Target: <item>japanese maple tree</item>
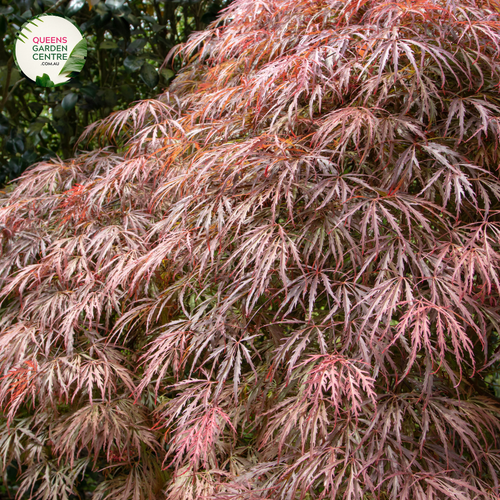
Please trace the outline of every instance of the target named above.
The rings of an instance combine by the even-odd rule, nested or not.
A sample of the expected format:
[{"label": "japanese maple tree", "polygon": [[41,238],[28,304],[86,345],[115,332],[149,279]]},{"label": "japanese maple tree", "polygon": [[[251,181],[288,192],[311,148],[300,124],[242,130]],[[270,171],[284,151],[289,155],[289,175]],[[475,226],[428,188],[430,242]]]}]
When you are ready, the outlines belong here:
[{"label": "japanese maple tree", "polygon": [[500,215],[500,5],[497,1],[464,0],[236,0],[208,30],[197,34],[170,56],[184,58],[185,66],[166,93],[90,126],[80,141],[99,141],[103,148],[78,154],[72,161],[41,163],[30,170],[1,198],[0,325],[0,398],[5,419],[0,431],[0,455],[4,470],[20,472],[18,496],[57,500],[92,491],[93,499],[244,500],[498,499],[500,494],[500,407],[495,385],[499,369]]}]

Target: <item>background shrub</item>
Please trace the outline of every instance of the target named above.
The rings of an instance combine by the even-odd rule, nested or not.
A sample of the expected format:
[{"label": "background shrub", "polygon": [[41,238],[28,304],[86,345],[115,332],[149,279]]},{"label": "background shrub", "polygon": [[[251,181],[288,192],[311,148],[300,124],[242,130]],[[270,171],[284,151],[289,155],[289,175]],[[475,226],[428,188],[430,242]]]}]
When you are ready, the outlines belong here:
[{"label": "background shrub", "polygon": [[[192,31],[202,29],[215,19],[215,14],[229,1],[197,0],[184,0],[161,2],[154,0],[69,0],[65,1],[45,0],[0,0],[0,185],[19,176],[27,167],[38,161],[56,157],[71,158],[77,138],[89,123],[109,115],[113,110],[124,109],[133,101],[152,97],[165,88],[174,76],[179,66],[177,62],[161,67],[169,51],[177,44],[185,41]],[[69,83],[54,89],[41,88],[19,73],[12,57],[15,34],[26,21],[32,17],[46,12],[57,13],[70,18],[77,24],[88,42],[89,50],[86,64],[82,72]]]}]

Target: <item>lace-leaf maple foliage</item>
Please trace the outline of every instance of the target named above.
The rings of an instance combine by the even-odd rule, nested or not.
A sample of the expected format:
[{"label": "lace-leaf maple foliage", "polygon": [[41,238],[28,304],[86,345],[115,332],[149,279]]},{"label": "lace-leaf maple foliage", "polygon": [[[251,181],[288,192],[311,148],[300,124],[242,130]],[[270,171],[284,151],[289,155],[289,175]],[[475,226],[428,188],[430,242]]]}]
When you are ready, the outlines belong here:
[{"label": "lace-leaf maple foliage", "polygon": [[1,464],[20,470],[20,494],[42,499],[65,499],[87,486],[95,499],[357,499],[498,499],[500,460],[500,404],[484,379],[498,371],[500,204],[499,162],[500,158],[500,6],[494,1],[236,0],[210,29],[195,35],[177,52],[187,64],[166,93],[89,126],[83,139],[101,140],[102,148],[65,162],[41,163],[30,170],[2,199],[0,398],[6,420],[0,430]]}]

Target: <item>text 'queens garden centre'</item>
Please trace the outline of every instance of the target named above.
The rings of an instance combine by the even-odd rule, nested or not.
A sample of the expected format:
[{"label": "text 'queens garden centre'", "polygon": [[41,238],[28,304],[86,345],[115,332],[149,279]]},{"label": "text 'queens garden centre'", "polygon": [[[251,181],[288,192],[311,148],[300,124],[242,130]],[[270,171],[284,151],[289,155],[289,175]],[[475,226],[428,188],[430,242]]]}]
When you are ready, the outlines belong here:
[{"label": "text 'queens garden centre'", "polygon": [[15,61],[22,74],[40,86],[45,87],[60,85],[66,83],[80,72],[84,65],[87,53],[87,44],[78,27],[69,19],[55,15],[45,14],[33,18],[27,21],[16,35],[15,50]]},{"label": "text 'queens garden centre'", "polygon": [[[33,52],[32,56],[33,60],[45,61],[66,60],[68,59],[68,52],[67,37],[33,37],[33,47],[32,45]],[[50,42],[50,45],[46,43],[44,42]]]}]

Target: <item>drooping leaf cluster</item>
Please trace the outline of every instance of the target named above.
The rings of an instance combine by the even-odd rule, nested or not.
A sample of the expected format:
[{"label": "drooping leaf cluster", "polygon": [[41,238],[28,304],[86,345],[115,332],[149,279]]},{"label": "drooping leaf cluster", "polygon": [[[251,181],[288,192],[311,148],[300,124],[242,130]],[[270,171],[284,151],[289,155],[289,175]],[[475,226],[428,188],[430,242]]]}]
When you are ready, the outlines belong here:
[{"label": "drooping leaf cluster", "polygon": [[88,128],[82,140],[100,140],[103,147],[65,162],[44,162],[27,172],[2,203],[0,393],[6,422],[0,433],[0,454],[4,467],[16,466],[21,472],[20,493],[43,499],[67,498],[79,488],[78,481],[98,483],[92,498],[193,500],[336,499],[496,499],[500,494],[500,405],[490,384],[498,369],[499,281],[500,6],[494,1],[236,0],[210,30],[193,35],[180,51],[187,64],[165,94],[116,113]]}]

